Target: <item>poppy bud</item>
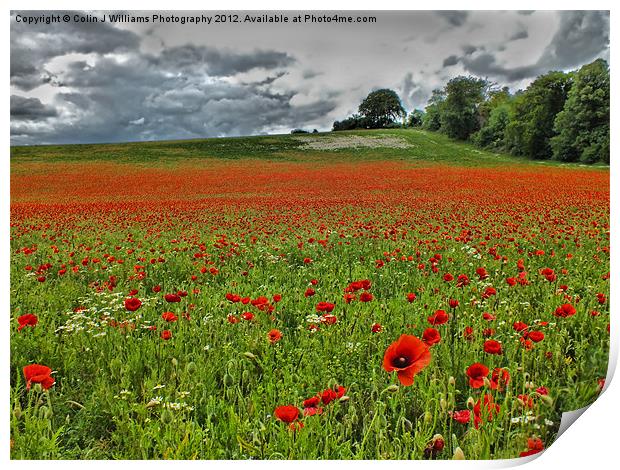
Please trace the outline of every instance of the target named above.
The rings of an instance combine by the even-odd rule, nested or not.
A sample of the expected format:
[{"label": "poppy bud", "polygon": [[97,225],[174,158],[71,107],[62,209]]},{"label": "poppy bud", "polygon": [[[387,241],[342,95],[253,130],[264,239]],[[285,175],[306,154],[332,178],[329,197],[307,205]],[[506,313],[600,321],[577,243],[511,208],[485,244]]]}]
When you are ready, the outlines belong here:
[{"label": "poppy bud", "polygon": [[245,383],[249,382],[251,377],[250,371],[246,369],[244,369],[242,373],[242,381]]},{"label": "poppy bud", "polygon": [[473,397],[469,397],[467,400],[466,405],[468,409],[473,409],[474,405],[475,405],[475,401]]},{"label": "poppy bud", "polygon": [[452,376],[450,376],[448,382],[449,385],[451,386],[455,386],[456,382],[456,379]]},{"label": "poppy bud", "polygon": [[169,409],[164,409],[161,414],[160,419],[164,424],[168,424],[172,422],[173,420],[173,416]]},{"label": "poppy bud", "polygon": [[16,404],[16,405],[13,411],[13,414],[16,419],[19,420],[23,414],[22,411],[22,410],[19,404]]},{"label": "poppy bud", "polygon": [[413,429],[413,425],[411,421],[406,418],[402,418],[403,426],[406,432],[411,432]]},{"label": "poppy bud", "polygon": [[459,447],[457,447],[454,452],[453,459],[454,460],[465,460],[465,456],[461,448]]},{"label": "poppy bud", "polygon": [[197,368],[195,363],[192,361],[193,362],[189,362],[186,366],[186,372],[190,375],[196,374],[195,373]]},{"label": "poppy bud", "polygon": [[256,356],[252,353],[248,351],[249,352],[244,352],[243,355],[248,359],[252,361],[256,361]]},{"label": "poppy bud", "polygon": [[223,378],[224,384],[227,388],[228,387],[232,386],[234,382],[233,378],[230,374],[226,373]]},{"label": "poppy bud", "polygon": [[389,386],[383,391],[386,391],[390,393],[394,393],[398,392],[400,386],[393,384]]},{"label": "poppy bud", "polygon": [[489,377],[483,377],[484,386],[488,388],[490,387],[490,382],[488,378]]},{"label": "poppy bud", "polygon": [[350,397],[346,395],[342,395],[344,396],[340,397],[339,402],[346,402],[350,400]]},{"label": "poppy bud", "polygon": [[445,412],[447,407],[447,403],[445,399],[443,398],[441,398],[440,401],[440,406],[443,412]]},{"label": "poppy bud", "polygon": [[540,398],[546,406],[552,406],[553,404],[553,399],[548,395],[541,395]]},{"label": "poppy bud", "polygon": [[426,411],[424,414],[424,422],[427,424],[431,423],[433,419],[433,416],[431,412],[430,411]]},{"label": "poppy bud", "polygon": [[178,365],[178,360],[176,358],[172,358],[171,360],[172,366],[176,368]]},{"label": "poppy bud", "polygon": [[40,407],[38,411],[39,415],[39,419],[49,419],[51,416],[51,412],[47,406],[44,405]]},{"label": "poppy bud", "polygon": [[526,382],[524,385],[526,389],[532,390],[532,389],[536,388],[533,382]]},{"label": "poppy bud", "polygon": [[149,408],[150,408],[154,407],[160,404],[160,402],[159,400],[151,399],[146,405],[147,410]]}]

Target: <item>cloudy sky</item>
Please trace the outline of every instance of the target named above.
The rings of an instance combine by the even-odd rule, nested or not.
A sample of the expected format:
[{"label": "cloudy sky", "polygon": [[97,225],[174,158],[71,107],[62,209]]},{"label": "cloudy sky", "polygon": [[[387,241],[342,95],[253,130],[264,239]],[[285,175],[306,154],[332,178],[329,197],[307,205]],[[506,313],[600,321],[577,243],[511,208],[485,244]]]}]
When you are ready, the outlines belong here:
[{"label": "cloudy sky", "polygon": [[[373,89],[386,87],[397,90],[407,111],[424,106],[433,89],[443,86],[450,78],[463,74],[478,75],[515,90],[526,87],[536,76],[549,70],[571,70],[600,57],[609,60],[609,13],[594,11],[534,11],[494,12],[421,11],[415,12],[346,12],[347,16],[376,15],[376,24],[217,24],[205,25],[106,23],[67,23],[27,25],[16,21],[16,14],[35,16],[42,12],[11,12],[11,144],[73,143],[173,139],[289,132],[294,128],[329,130],[333,121],[355,112],[361,100]],[[194,12],[174,12],[177,16],[198,14]],[[150,16],[153,12],[131,12]],[[104,12],[89,12],[100,17]]]}]

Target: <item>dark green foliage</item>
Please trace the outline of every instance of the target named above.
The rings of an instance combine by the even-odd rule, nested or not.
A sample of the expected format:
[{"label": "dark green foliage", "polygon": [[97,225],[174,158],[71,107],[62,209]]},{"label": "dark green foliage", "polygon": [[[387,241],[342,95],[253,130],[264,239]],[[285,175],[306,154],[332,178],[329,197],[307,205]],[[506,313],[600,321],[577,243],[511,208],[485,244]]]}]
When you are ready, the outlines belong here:
[{"label": "dark green foliage", "polygon": [[406,113],[397,94],[393,90],[387,89],[380,89],[370,93],[362,102],[359,106],[358,112],[363,117],[367,119],[370,128],[384,128],[393,125],[397,119],[405,117]]},{"label": "dark green foliage", "polygon": [[478,145],[485,148],[501,149],[504,145],[504,138],[505,130],[510,120],[510,107],[507,103],[495,107],[491,112],[484,126],[475,134],[472,137],[473,142]]},{"label": "dark green foliage", "polygon": [[551,139],[551,146],[553,150],[553,158],[562,161],[581,161],[585,163],[593,163],[599,161],[609,163],[610,157],[610,80],[608,64],[603,59],[599,59],[583,67],[574,75],[574,83],[570,91],[564,108],[555,119],[554,128],[557,135]]},{"label": "dark green foliage", "polygon": [[488,82],[479,78],[459,76],[449,81],[445,89],[446,97],[441,106],[441,131],[446,133],[449,137],[461,140],[466,140],[474,133],[479,130],[480,126],[478,114],[478,107],[483,101],[485,96],[484,92],[488,85]]},{"label": "dark green foliage", "polygon": [[341,121],[334,121],[332,131],[340,131],[371,128],[370,123],[368,119],[364,117],[357,114],[355,114]]},{"label": "dark green foliage", "polygon": [[423,121],[423,128],[426,130],[435,131],[439,131],[441,127],[441,115],[442,105],[445,100],[445,91],[442,89],[434,89],[428,105],[425,109],[425,113]]},{"label": "dark green foliage", "polygon": [[505,139],[507,150],[516,155],[521,155],[536,159],[549,159],[552,155],[550,140],[555,134],[553,123],[557,114],[562,110],[572,83],[572,75],[561,72],[550,72],[539,77],[521,94],[516,97],[513,103],[513,115],[511,121],[506,128]]},{"label": "dark green foliage", "polygon": [[425,115],[424,111],[418,109],[414,109],[409,115],[407,121],[407,127],[422,127],[424,121]]}]

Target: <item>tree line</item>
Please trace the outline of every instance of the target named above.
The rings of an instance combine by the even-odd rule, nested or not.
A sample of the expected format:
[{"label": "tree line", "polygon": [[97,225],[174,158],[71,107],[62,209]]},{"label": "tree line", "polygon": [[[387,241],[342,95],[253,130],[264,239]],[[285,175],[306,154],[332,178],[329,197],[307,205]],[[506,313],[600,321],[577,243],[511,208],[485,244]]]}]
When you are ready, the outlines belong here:
[{"label": "tree line", "polygon": [[342,121],[334,122],[333,131],[366,128],[414,127],[443,133],[454,139],[472,142],[480,147],[540,160],[551,159],[565,162],[610,163],[610,79],[608,63],[601,58],[574,71],[566,72],[552,71],[538,77],[524,90],[511,93],[507,87],[501,88],[487,80],[471,76],[459,76],[450,80],[442,89],[434,90],[424,111],[416,109],[407,115],[397,94],[393,90],[384,89],[373,91],[359,106],[358,113]]}]

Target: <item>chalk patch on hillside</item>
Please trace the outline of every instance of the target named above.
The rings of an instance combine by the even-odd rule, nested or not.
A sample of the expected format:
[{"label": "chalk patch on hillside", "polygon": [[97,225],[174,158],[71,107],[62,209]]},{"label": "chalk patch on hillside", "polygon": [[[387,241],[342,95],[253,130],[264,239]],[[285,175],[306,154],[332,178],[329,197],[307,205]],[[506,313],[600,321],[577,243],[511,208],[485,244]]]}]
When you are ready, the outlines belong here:
[{"label": "chalk patch on hillside", "polygon": [[324,151],[353,148],[398,148],[400,149],[414,147],[408,141],[400,137],[384,136],[361,136],[351,135],[349,136],[313,136],[295,137],[295,139],[305,144],[303,148],[314,150],[326,150]]}]

